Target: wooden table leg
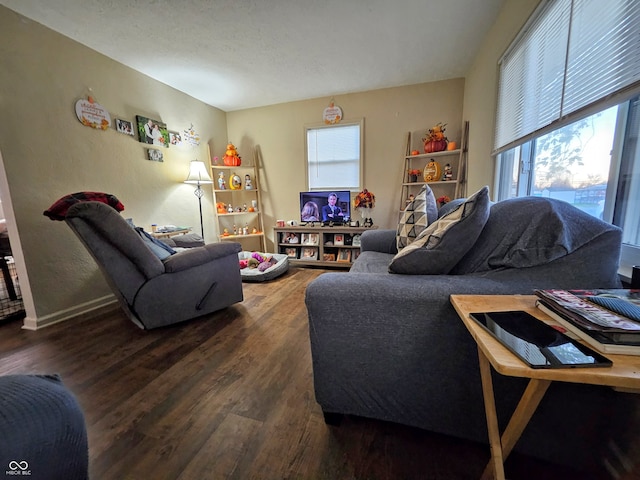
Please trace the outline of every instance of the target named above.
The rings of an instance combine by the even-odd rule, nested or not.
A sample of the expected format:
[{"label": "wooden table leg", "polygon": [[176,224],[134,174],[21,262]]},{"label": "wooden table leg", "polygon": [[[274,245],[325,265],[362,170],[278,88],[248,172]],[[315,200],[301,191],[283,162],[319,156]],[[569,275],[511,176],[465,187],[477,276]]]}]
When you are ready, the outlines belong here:
[{"label": "wooden table leg", "polygon": [[488,431],[492,457],[481,478],[484,479],[495,478],[500,480],[504,479],[504,463],[521,435],[551,383],[550,380],[531,379],[503,434],[500,439],[491,374],[491,366],[485,355],[478,348],[483,392]]},{"label": "wooden table leg", "polygon": [[500,480],[505,480],[503,453],[500,437],[496,411],[494,393],[492,383],[490,363],[479,347],[478,349],[480,370],[482,385],[489,440],[491,455],[491,459],[484,472],[481,478],[484,480],[491,478],[492,474],[495,474],[493,478]]}]

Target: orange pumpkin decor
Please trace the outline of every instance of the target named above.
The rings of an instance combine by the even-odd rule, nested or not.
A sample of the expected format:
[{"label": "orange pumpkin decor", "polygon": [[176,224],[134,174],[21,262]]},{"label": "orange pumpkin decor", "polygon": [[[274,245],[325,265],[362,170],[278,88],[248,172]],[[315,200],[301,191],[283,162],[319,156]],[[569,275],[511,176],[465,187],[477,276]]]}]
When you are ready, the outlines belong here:
[{"label": "orange pumpkin decor", "polygon": [[425,153],[431,153],[443,151],[447,149],[448,140],[444,134],[446,124],[438,123],[437,125],[429,129],[425,138],[423,138],[424,145],[424,149]]},{"label": "orange pumpkin decor", "polygon": [[421,153],[417,150],[412,150],[411,153],[411,155],[418,155]]},{"label": "orange pumpkin decor", "polygon": [[241,166],[241,158],[238,154],[236,147],[232,143],[228,143],[226,148],[226,152],[223,158],[224,165],[229,166]]}]

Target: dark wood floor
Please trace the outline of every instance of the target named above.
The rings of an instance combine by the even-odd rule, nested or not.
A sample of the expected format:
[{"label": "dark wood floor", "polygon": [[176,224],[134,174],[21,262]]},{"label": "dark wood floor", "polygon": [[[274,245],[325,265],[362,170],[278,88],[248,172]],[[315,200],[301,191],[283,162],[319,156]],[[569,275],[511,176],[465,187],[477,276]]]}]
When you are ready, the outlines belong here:
[{"label": "dark wood floor", "polygon": [[[314,397],[304,294],[306,284],[324,270],[292,268],[285,276],[271,282],[244,285],[245,302],[208,317],[160,330],[141,331],[119,311],[95,318],[68,321],[35,332],[20,330],[21,320],[0,325],[0,374],[35,373],[59,373],[67,386],[75,393],[84,411],[89,435],[91,479],[96,480],[153,479],[329,479],[477,479],[489,458],[488,447],[398,425],[359,418],[346,418],[340,427],[327,427]],[[508,478],[586,478],[515,454],[506,463]]]}]

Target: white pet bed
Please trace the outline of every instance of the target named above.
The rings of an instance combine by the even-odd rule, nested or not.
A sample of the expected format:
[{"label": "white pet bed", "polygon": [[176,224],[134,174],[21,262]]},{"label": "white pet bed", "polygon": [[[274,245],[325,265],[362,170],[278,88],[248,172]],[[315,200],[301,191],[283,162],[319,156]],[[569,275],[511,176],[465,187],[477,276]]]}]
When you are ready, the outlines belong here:
[{"label": "white pet bed", "polygon": [[[276,263],[261,273],[258,268],[251,268],[247,267],[240,270],[243,283],[244,282],[260,282],[273,279],[285,273],[289,267],[288,256],[284,254],[261,254],[274,258]],[[246,260],[250,259],[253,252],[243,251],[238,253],[239,260]]]}]

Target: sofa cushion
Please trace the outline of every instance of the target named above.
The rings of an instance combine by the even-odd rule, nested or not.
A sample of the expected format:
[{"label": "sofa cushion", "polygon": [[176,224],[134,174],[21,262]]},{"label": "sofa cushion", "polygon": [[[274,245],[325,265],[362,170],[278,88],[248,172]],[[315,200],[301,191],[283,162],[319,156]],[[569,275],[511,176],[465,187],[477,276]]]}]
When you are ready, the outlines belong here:
[{"label": "sofa cushion", "polygon": [[464,274],[498,269],[515,268],[526,268],[547,264],[573,252],[612,229],[612,225],[598,219],[561,200],[529,196],[510,199],[498,202],[491,206],[489,219],[481,235],[474,246],[459,262],[451,272],[453,274]]},{"label": "sofa cushion", "polygon": [[413,201],[408,204],[403,213],[398,225],[396,242],[398,251],[411,244],[428,225],[436,220],[438,215],[438,211],[435,197],[429,185],[425,184]]},{"label": "sofa cushion", "polygon": [[205,244],[204,240],[202,236],[193,232],[183,234],[163,239],[163,242],[171,247],[193,248],[195,247],[204,246]]},{"label": "sofa cushion", "polygon": [[482,231],[489,215],[489,188],[485,186],[447,214],[428,226],[411,245],[407,246],[395,256],[389,266],[389,273],[430,275],[441,274],[448,274],[461,258],[473,245]]}]

